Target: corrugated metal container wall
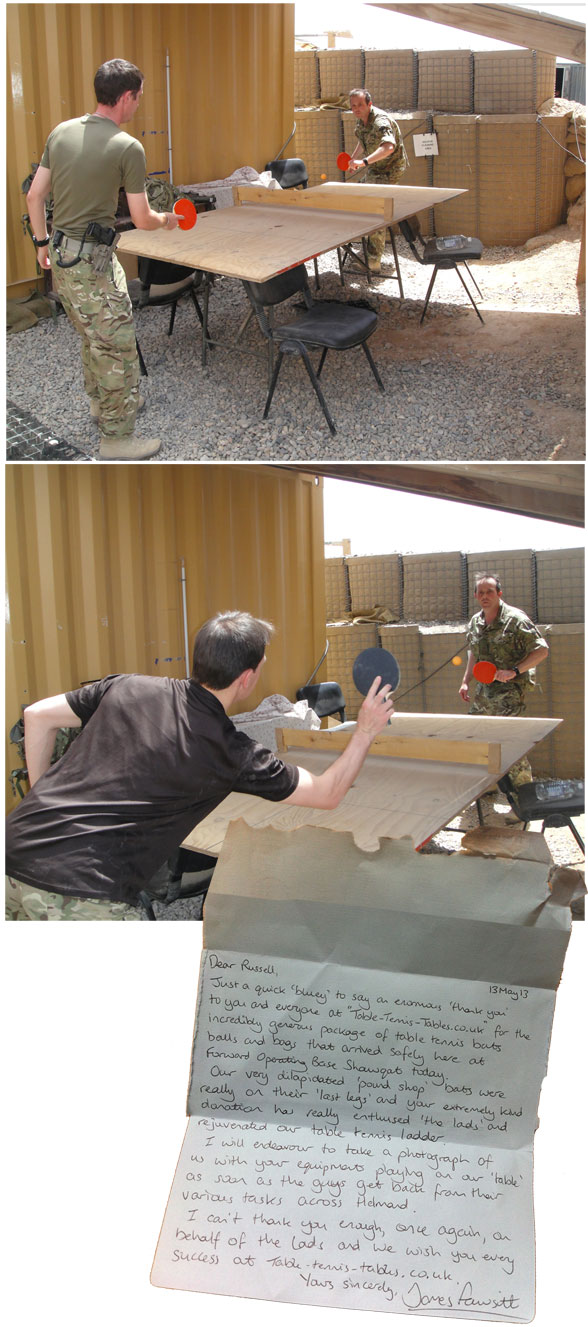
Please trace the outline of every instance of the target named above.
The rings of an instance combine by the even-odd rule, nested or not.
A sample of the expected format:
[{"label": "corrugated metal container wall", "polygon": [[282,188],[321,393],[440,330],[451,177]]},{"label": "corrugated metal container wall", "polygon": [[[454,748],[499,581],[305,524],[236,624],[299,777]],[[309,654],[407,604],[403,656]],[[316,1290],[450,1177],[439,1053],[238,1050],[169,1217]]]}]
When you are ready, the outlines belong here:
[{"label": "corrugated metal container wall", "polygon": [[[322,654],[325,641],[322,481],[270,467],[228,466],[85,467],[87,466],[13,465],[6,469],[6,511],[7,566],[6,735],[22,711],[20,706],[114,672],[142,672],[157,676],[185,677],[182,595],[182,558],[185,570],[189,653],[198,626],[215,612],[240,608],[272,621],[277,628],[258,692],[242,709],[254,708],[266,694],[281,693],[293,699]],[[18,764],[14,745],[8,744],[9,769]],[[8,788],[8,807],[15,805],[12,791]]]},{"label": "corrugated metal container wall", "polygon": [[294,98],[294,4],[88,4],[7,5],[7,206],[8,218],[7,283],[30,282],[37,276],[31,240],[23,234],[20,218],[27,209],[21,186],[33,163],[39,162],[48,134],[57,123],[94,109],[93,77],[104,60],[120,56],[138,65],[146,77],[142,104],[128,130],[145,146],[148,173],[169,171],[166,78],[166,50],[170,59],[171,121],[174,183],[186,185],[225,177],[239,166],[250,165],[260,170],[277,154],[291,129]]}]

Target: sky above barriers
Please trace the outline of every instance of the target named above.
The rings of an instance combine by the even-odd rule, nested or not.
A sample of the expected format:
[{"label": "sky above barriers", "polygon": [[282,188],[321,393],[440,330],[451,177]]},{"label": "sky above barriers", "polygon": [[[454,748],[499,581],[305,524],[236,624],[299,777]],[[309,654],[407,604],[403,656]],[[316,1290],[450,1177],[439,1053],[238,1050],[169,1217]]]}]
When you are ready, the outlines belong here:
[{"label": "sky above barriers", "polygon": [[[343,32],[350,31],[351,38],[337,37],[336,46],[340,50],[357,48],[433,50],[463,49],[480,51],[489,50],[513,50],[513,45],[476,34],[391,11],[380,10],[376,5],[353,3],[349,0],[299,0],[295,5],[295,37],[306,36],[322,49],[327,47],[327,31]],[[510,5],[578,22],[584,22],[586,9],[584,3],[553,4],[537,2],[517,4],[517,0],[509,0]]]},{"label": "sky above barriers", "polygon": [[[324,478],[324,538],[327,543],[350,538],[352,555],[363,556],[397,552],[402,554],[459,551],[466,553],[499,548],[507,549],[530,548],[535,550],[580,547],[584,540],[584,531],[580,528],[459,503],[338,480]],[[325,547],[326,556],[342,556],[341,547]]]}]

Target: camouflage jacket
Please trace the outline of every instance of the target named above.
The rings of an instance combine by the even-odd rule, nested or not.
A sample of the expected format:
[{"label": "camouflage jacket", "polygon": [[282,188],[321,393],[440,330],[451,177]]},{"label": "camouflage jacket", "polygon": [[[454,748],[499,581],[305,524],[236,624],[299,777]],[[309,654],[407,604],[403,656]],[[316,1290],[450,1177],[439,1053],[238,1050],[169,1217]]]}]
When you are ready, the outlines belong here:
[{"label": "camouflage jacket", "polygon": [[385,182],[398,179],[408,165],[408,160],[398,125],[386,112],[372,106],[366,125],[360,121],[356,121],[355,134],[361,145],[365,156],[369,155],[380,147],[384,138],[393,136],[396,145],[391,155],[370,165],[370,172],[380,174]]},{"label": "camouflage jacket", "polygon": [[[486,624],[483,609],[474,614],[467,627],[466,643],[476,662],[480,660],[488,660],[500,668],[510,668],[519,663],[534,650],[547,644],[536,626],[524,612],[501,601],[497,616],[491,624]],[[535,685],[535,669],[530,669],[516,680],[517,687]],[[492,683],[489,687],[505,687],[500,683]]]}]

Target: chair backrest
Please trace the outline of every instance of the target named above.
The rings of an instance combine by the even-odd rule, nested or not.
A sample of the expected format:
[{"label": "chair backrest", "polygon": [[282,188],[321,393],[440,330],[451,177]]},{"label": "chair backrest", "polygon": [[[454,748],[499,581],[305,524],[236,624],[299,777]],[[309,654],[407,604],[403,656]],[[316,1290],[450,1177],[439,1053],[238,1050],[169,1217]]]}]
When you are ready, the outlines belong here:
[{"label": "chair backrest", "polygon": [[300,264],[264,282],[254,282],[244,281],[244,285],[255,307],[269,307],[280,303],[299,292],[305,293],[309,291],[307,274],[304,265]]},{"label": "chair backrest", "polygon": [[306,700],[311,709],[320,717],[326,717],[336,713],[342,715],[342,722],[345,722],[345,699],[340,685],[334,682],[326,682],[317,684],[311,684],[299,689],[296,693],[296,700]]},{"label": "chair backrest", "polygon": [[[308,309],[313,305],[305,266],[301,264],[265,282],[256,282],[242,281],[262,332],[268,339],[272,339],[271,309],[301,291]],[[266,307],[270,309],[270,319],[268,320],[265,311]]]},{"label": "chair backrest", "polygon": [[419,263],[422,263],[422,259],[416,244],[417,234],[416,230],[412,228],[409,219],[398,221],[398,226],[404,238],[407,242],[414,256]]},{"label": "chair backrest", "polygon": [[188,267],[149,258],[138,258],[138,270],[139,278],[143,287],[175,285],[186,280],[193,275],[195,269]]},{"label": "chair backrest", "polygon": [[306,187],[308,183],[308,172],[304,160],[297,158],[287,158],[285,159],[276,159],[267,163],[265,169],[270,171],[273,178],[279,182],[282,188],[286,189],[301,186]]}]

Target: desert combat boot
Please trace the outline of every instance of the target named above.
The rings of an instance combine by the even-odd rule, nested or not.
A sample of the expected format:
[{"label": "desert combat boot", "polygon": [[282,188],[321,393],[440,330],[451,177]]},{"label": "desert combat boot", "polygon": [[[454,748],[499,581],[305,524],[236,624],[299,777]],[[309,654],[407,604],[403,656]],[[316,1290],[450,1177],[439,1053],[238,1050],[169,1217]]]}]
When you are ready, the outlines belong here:
[{"label": "desert combat boot", "polygon": [[100,437],[99,459],[107,461],[130,460],[145,460],[154,455],[160,450],[161,444],[160,439],[153,439],[139,438],[134,434],[130,437],[119,439]]}]

